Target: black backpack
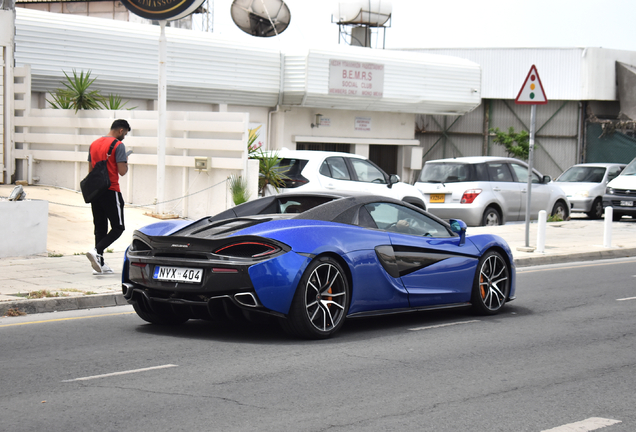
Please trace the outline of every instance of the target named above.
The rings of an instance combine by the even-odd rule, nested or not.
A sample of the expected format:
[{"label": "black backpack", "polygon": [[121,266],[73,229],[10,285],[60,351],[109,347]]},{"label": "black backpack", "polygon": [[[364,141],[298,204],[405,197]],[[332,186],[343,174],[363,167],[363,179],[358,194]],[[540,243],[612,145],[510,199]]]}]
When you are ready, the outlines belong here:
[{"label": "black backpack", "polygon": [[118,140],[116,138],[110,146],[107,155],[107,159],[97,162],[93,168],[84,179],[80,182],[80,186],[85,203],[90,203],[104,192],[110,188],[111,184],[107,164],[109,158]]}]

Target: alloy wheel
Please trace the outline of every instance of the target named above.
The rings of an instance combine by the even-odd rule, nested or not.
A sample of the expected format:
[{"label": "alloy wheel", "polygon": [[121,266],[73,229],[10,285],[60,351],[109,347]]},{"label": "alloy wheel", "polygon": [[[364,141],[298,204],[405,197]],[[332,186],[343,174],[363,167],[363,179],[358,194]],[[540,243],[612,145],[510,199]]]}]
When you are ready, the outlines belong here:
[{"label": "alloy wheel", "polygon": [[494,254],[487,257],[481,264],[479,278],[479,292],[482,303],[489,311],[497,311],[504,305],[506,300],[509,281],[508,269],[506,264],[498,254]]},{"label": "alloy wheel", "polygon": [[307,317],[312,326],[322,332],[327,332],[337,326],[344,316],[347,299],[346,283],[340,271],[333,265],[329,263],[325,263],[318,266],[313,270],[308,280],[305,290],[305,306]]}]

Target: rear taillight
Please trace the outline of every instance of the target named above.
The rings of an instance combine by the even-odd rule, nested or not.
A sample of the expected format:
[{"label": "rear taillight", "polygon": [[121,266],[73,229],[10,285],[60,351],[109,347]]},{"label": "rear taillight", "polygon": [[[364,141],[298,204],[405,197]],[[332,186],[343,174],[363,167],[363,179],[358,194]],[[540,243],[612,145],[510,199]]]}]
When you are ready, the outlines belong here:
[{"label": "rear taillight", "polygon": [[259,242],[241,242],[228,245],[214,251],[215,254],[224,256],[242,258],[259,258],[271,255],[281,250],[278,246]]},{"label": "rear taillight", "polygon": [[469,204],[473,203],[473,202],[482,191],[482,189],[471,189],[465,191],[461,199],[461,203],[464,204]]}]

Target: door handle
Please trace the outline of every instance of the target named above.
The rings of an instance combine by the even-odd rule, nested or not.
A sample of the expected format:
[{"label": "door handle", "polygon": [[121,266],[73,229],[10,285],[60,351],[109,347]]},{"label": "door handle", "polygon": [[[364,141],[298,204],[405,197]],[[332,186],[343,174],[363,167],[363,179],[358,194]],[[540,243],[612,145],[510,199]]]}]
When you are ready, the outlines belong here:
[{"label": "door handle", "polygon": [[334,185],[331,183],[329,183],[324,186],[328,189],[335,189]]},{"label": "door handle", "polygon": [[493,187],[492,190],[498,192],[502,190],[498,187]]}]

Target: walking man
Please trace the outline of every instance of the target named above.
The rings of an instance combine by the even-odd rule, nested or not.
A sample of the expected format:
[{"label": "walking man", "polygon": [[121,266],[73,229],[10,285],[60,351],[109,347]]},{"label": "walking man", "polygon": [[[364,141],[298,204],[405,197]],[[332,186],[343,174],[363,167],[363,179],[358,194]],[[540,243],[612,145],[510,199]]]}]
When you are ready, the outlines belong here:
[{"label": "walking man", "polygon": [[[120,119],[114,121],[108,134],[94,141],[90,146],[88,158],[90,172],[96,163],[107,159],[107,166],[111,184],[110,188],[91,202],[94,226],[95,248],[86,254],[94,270],[93,275],[113,274],[113,270],[105,262],[103,258],[104,250],[120,237],[125,230],[124,221],[124,203],[119,184],[119,176],[124,176],[128,171],[126,148],[122,141],[131,129],[127,121]],[[110,231],[107,229],[110,222]]]}]

